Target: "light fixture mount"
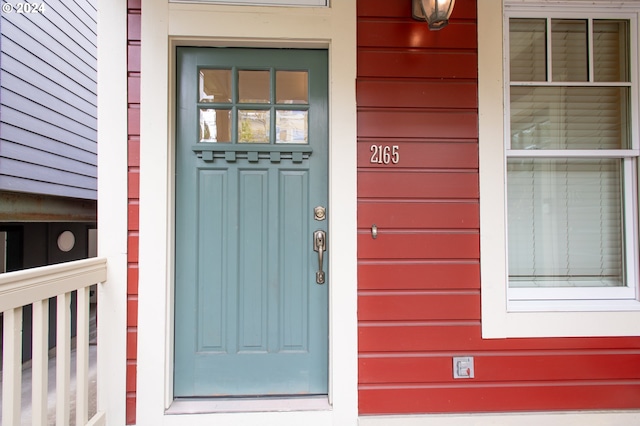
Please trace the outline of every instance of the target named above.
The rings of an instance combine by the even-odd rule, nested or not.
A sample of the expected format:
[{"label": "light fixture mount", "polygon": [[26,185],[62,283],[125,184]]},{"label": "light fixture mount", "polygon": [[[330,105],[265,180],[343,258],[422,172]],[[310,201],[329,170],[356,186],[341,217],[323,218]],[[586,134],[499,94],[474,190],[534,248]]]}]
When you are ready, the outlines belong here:
[{"label": "light fixture mount", "polygon": [[455,0],[412,0],[412,17],[417,20],[426,21],[430,30],[439,30],[448,25],[449,19],[455,3]]}]

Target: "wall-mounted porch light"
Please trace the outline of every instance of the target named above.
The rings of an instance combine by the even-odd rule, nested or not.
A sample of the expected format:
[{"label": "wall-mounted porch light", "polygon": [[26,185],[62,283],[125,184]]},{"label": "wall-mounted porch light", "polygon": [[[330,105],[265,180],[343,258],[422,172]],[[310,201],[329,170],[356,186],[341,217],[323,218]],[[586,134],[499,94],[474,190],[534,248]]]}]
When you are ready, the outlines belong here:
[{"label": "wall-mounted porch light", "polygon": [[413,18],[417,20],[426,21],[430,30],[439,30],[447,26],[449,18],[453,9],[456,0],[412,0],[412,12]]}]

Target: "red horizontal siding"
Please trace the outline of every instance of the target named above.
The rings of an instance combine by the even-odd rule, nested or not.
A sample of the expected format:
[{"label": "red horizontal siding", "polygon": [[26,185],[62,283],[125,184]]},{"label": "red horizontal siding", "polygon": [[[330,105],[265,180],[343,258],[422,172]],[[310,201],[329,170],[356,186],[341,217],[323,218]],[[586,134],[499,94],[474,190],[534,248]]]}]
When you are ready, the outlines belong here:
[{"label": "red horizontal siding", "polygon": [[141,68],[141,48],[140,44],[129,44],[128,49],[128,68],[130,72],[140,72]]},{"label": "red horizontal siding", "polygon": [[463,113],[457,111],[405,110],[382,111],[378,110],[361,110],[357,117],[359,138],[419,138],[444,139],[448,138],[455,139],[476,139],[478,132],[477,114],[473,112]]},{"label": "red horizontal siding", "polygon": [[442,232],[432,233],[387,233],[385,229],[379,230],[377,238],[373,239],[369,233],[358,233],[358,258],[364,259],[479,259],[479,235],[475,233]]},{"label": "red horizontal siding", "polygon": [[139,275],[138,270],[138,264],[129,264],[127,271],[127,295],[138,295],[138,279]]},{"label": "red horizontal siding", "polygon": [[357,82],[357,101],[360,108],[372,107],[419,108],[431,108],[446,109],[463,108],[472,109],[477,108],[477,85],[474,81],[466,82],[447,81],[395,80],[368,80],[364,79]]},{"label": "red horizontal siding", "polygon": [[[533,382],[615,380],[640,380],[640,353],[622,353],[618,352],[601,354],[584,353],[577,351],[568,351],[560,355],[550,354],[545,352],[505,353],[476,354],[474,361],[475,372],[474,377],[465,383],[518,382]],[[396,354],[377,354],[373,356],[361,356],[359,362],[360,384],[408,383],[437,383],[450,386],[461,381],[453,378],[453,364],[451,354]]]},{"label": "red horizontal siding", "polygon": [[127,246],[127,261],[130,263],[138,263],[139,245],[139,236],[136,234],[129,234],[127,239],[128,241]]},{"label": "red horizontal siding", "polygon": [[[449,27],[437,32],[428,31],[425,24],[411,20],[411,0],[358,0],[358,222],[359,409],[361,414],[388,414],[640,408],[640,338],[508,339],[482,340],[480,299],[478,168],[476,0],[457,0]],[[371,164],[371,145],[397,146],[400,160],[397,164]],[[453,356],[474,356],[475,379],[453,379]],[[376,223],[378,237],[373,240],[370,227]]]},{"label": "red horizontal siding", "polygon": [[[361,139],[358,145],[358,166],[362,168],[384,168],[389,169],[412,168],[448,169],[461,168],[469,168],[476,169],[478,165],[478,147],[477,142],[443,142],[439,143],[431,142],[405,142],[392,139]],[[397,147],[398,162],[389,164],[379,164],[379,146],[388,147],[390,152],[393,147]]]},{"label": "red horizontal siding", "polygon": [[[396,0],[392,1],[386,0],[359,0],[357,3],[357,13],[360,18],[369,18],[373,17],[388,18],[400,18],[411,22],[411,1],[402,1]],[[476,6],[475,1],[462,0],[458,0],[451,16],[452,20],[465,19],[475,19],[476,15]],[[440,33],[447,34],[444,32],[440,31]]]},{"label": "red horizontal siding", "polygon": [[138,240],[139,220],[140,140],[140,99],[141,9],[141,0],[128,0],[127,36],[128,42],[128,63],[127,67],[128,75],[127,99],[128,105],[128,207],[128,228],[129,232],[127,290],[128,303],[127,322],[127,366],[126,381],[127,385],[126,402],[126,424],[136,424],[136,407],[137,385],[136,377],[137,365],[138,281],[138,253],[139,249]]},{"label": "red horizontal siding", "polygon": [[424,22],[412,20],[369,21],[363,20],[358,25],[357,33],[359,47],[390,47],[395,48],[399,47],[412,48],[461,49],[477,49],[476,26],[474,22],[468,22],[458,23],[454,21],[448,26],[446,32],[424,31]]},{"label": "red horizontal siding", "polygon": [[139,170],[135,169],[128,172],[128,195],[129,199],[139,199],[139,180],[140,178],[139,174]]},{"label": "red horizontal siding", "polygon": [[[130,393],[127,393],[126,398],[126,424],[131,425],[136,424],[136,400],[137,400],[135,391]],[[134,375],[130,377],[135,377]],[[135,388],[135,384],[133,387]]]},{"label": "red horizontal siding", "polygon": [[128,206],[128,227],[129,231],[139,231],[139,205],[130,202]]},{"label": "red horizontal siding", "polygon": [[126,368],[126,372],[127,376],[132,378],[131,380],[127,380],[127,392],[135,392],[137,383],[136,379],[137,369],[137,365],[133,363],[128,363]]},{"label": "red horizontal siding", "polygon": [[137,13],[128,13],[127,26],[128,37],[129,41],[141,41],[141,14]]},{"label": "red horizontal siding", "polygon": [[138,315],[138,301],[137,296],[129,295],[127,302],[127,327],[137,327]]},{"label": "red horizontal siding", "polygon": [[417,78],[446,79],[477,79],[477,55],[474,51],[464,52],[436,51],[403,51],[370,49],[358,51],[357,61],[358,75],[365,77]]},{"label": "red horizontal siding", "polygon": [[140,165],[140,141],[138,136],[134,136],[129,138],[128,143],[128,166],[131,168],[138,168]]},{"label": "red horizontal siding", "polygon": [[472,320],[478,318],[480,314],[480,292],[425,292],[405,291],[403,292],[392,292],[360,293],[358,301],[358,318],[362,321],[372,320],[381,321],[402,321],[441,320],[454,320],[467,319]]},{"label": "red horizontal siding", "polygon": [[480,412],[501,411],[508,407],[512,411],[607,409],[630,409],[637,408],[640,397],[640,380],[627,382],[596,383],[533,383],[509,386],[504,384],[489,386],[483,384],[475,386],[464,386],[460,385],[444,386],[437,385],[429,386],[378,387],[374,386],[361,387],[359,394],[359,407],[361,412],[372,414],[435,413],[464,412]]},{"label": "red horizontal siding", "polygon": [[399,290],[404,289],[408,290],[447,289],[479,289],[480,266],[478,262],[468,261],[454,261],[445,263],[440,261],[420,262],[399,261],[379,262],[361,261],[358,267],[358,289],[363,290]]},{"label": "red horizontal siding", "polygon": [[593,349],[640,349],[640,340],[633,338],[563,338],[539,339],[482,339],[479,317],[477,321],[457,321],[407,322],[403,323],[385,322],[372,323],[368,322],[361,322],[359,330],[359,348],[361,353],[372,352],[417,352],[440,351],[469,353],[468,355],[483,351],[544,350]]},{"label": "red horizontal siding", "polygon": [[128,76],[128,103],[140,103],[140,75],[134,76]]},{"label": "red horizontal siding", "polygon": [[[414,364],[405,362],[413,349],[404,339],[421,338],[410,330],[418,324],[441,322],[448,324],[471,324],[477,328],[480,315],[479,273],[479,235],[477,115],[477,71],[475,22],[452,22],[447,32],[425,32],[425,25],[410,19],[410,1],[390,2],[374,0],[358,2],[358,24],[358,76],[357,89],[358,113],[358,271],[360,338],[360,386],[375,382],[388,387],[376,394],[360,389],[360,413],[381,412],[368,404],[380,394],[392,398],[383,413],[424,412],[420,401],[409,411],[403,411],[393,399],[399,382],[425,384],[452,376],[451,359],[442,357],[437,365],[426,365],[424,361],[436,358],[419,356]],[[380,164],[372,158],[373,146],[395,146],[400,159],[396,163]],[[377,331],[390,327],[402,335],[385,343],[369,341],[387,337]],[[468,2],[455,10],[458,15],[475,16],[475,2]],[[399,355],[388,362],[378,353],[378,349]],[[378,227],[377,239],[370,236],[373,223]],[[424,369],[424,375],[413,371],[414,367]],[[431,344],[438,347],[441,342],[434,340]]]},{"label": "red horizontal siding", "polygon": [[371,225],[375,224],[381,229],[415,229],[419,228],[430,229],[477,229],[479,225],[479,206],[477,202],[428,202],[410,200],[412,201],[394,201],[358,202],[358,228],[370,229]]},{"label": "red horizontal siding", "polygon": [[138,105],[129,106],[128,111],[128,134],[131,135],[139,136],[140,132],[140,109]]},{"label": "red horizontal siding", "polygon": [[477,172],[446,172],[418,171],[381,171],[361,170],[358,174],[358,198],[408,198],[412,199],[421,198],[446,199],[477,199],[479,194],[478,177]]},{"label": "red horizontal siding", "polygon": [[[137,360],[137,329],[133,328],[128,328],[127,333],[127,360]],[[127,380],[134,380],[128,377]]]}]

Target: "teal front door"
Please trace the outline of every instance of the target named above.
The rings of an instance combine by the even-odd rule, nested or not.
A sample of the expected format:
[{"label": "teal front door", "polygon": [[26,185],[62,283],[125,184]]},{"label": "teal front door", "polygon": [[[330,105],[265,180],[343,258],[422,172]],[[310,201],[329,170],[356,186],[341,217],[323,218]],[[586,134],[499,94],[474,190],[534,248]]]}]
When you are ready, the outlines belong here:
[{"label": "teal front door", "polygon": [[192,397],[326,394],[328,377],[328,259],[326,255],[327,225],[327,125],[327,51],[316,50],[202,48],[177,48],[175,191],[175,337],[174,397]]}]

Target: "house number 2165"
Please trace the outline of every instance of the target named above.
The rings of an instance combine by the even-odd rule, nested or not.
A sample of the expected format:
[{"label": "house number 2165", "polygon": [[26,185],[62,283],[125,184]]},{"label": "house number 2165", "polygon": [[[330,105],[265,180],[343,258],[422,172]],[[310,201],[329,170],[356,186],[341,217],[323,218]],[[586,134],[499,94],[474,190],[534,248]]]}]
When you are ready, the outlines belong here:
[{"label": "house number 2165", "polygon": [[370,150],[371,152],[370,163],[375,164],[398,164],[400,159],[399,152],[399,146],[395,145],[391,146],[385,145],[371,145]]}]

